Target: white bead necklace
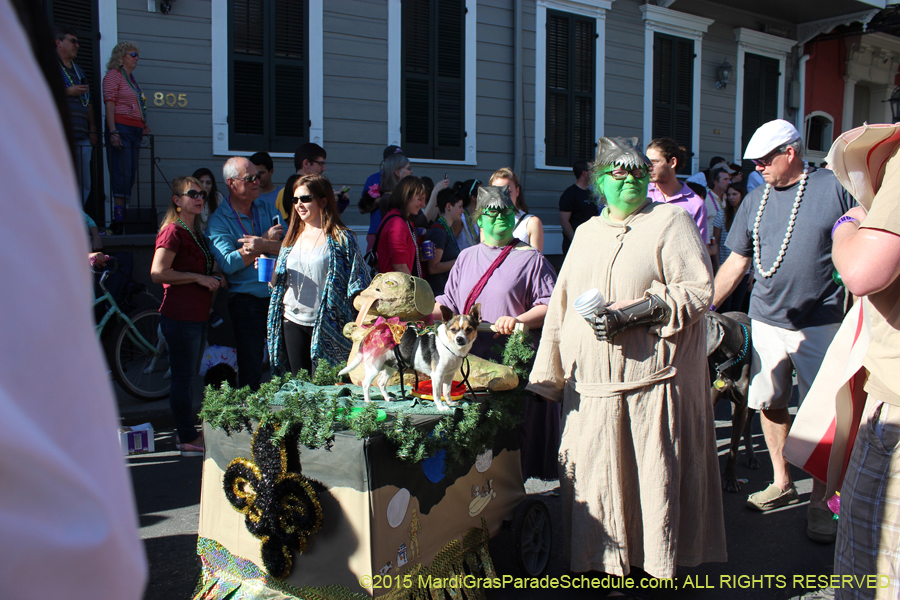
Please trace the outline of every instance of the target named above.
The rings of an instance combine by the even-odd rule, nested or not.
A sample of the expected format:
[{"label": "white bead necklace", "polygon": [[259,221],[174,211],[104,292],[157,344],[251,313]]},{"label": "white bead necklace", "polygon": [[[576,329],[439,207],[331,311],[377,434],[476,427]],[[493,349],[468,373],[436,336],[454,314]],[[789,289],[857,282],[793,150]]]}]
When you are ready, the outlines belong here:
[{"label": "white bead necklace", "polygon": [[754,260],[757,271],[765,278],[772,277],[783,261],[792,233],[806,185],[809,169],[808,163],[804,160],[804,168],[799,183],[788,227],[777,257],[771,269],[764,271],[761,266],[761,256],[759,236],[759,228],[762,215],[772,188],[771,184],[767,184],[757,213],[753,230]]}]

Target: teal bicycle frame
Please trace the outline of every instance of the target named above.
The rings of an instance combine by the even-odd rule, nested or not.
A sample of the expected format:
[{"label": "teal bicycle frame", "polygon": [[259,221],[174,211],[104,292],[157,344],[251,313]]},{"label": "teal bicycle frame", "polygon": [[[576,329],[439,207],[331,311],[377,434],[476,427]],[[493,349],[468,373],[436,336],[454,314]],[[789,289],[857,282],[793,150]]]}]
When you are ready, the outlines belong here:
[{"label": "teal bicycle frame", "polygon": [[127,334],[133,343],[157,357],[161,354],[160,350],[145,339],[136,328],[131,320],[120,308],[112,296],[106,288],[104,284],[109,273],[107,270],[101,277],[99,284],[104,293],[93,301],[92,307],[96,307],[104,302],[108,302],[110,306],[103,318],[95,327],[98,340],[106,326],[114,315],[123,321],[127,327]]}]

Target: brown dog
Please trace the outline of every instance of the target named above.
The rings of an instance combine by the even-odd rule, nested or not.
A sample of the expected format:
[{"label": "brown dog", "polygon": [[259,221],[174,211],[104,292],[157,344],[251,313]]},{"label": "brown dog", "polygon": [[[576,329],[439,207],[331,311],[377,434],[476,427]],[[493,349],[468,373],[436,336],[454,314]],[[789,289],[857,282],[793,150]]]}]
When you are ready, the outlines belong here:
[{"label": "brown dog", "polygon": [[755,469],[761,465],[754,452],[751,430],[752,417],[755,411],[747,407],[750,375],[750,357],[751,353],[750,320],[746,314],[739,312],[731,312],[723,314],[707,312],[707,351],[711,389],[712,404],[714,408],[722,396],[728,396],[733,405],[732,428],[732,436],[723,476],[723,488],[728,492],[738,492],[741,486],[736,477],[736,465],[741,436],[743,435],[748,467]]}]

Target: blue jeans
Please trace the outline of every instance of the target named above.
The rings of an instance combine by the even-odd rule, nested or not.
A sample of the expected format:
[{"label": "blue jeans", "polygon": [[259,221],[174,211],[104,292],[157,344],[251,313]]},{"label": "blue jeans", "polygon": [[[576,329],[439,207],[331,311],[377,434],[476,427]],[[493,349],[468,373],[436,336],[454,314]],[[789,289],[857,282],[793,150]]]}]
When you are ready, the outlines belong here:
[{"label": "blue jeans", "polygon": [[129,199],[135,180],[138,167],[138,159],[143,132],[142,128],[116,123],[116,129],[119,133],[119,138],[122,144],[122,149],[113,147],[112,143],[107,138],[107,156],[110,175],[111,192],[114,197]]},{"label": "blue jeans", "polygon": [[89,138],[76,138],[75,143],[74,166],[81,193],[81,197],[82,203],[86,203],[89,197],[91,189],[91,158],[93,149]]},{"label": "blue jeans", "polygon": [[174,418],[179,439],[186,444],[193,441],[198,437],[193,409],[192,388],[194,379],[198,373],[207,335],[207,322],[179,321],[160,315],[160,327],[167,344],[171,374],[170,408]]},{"label": "blue jeans", "polygon": [[262,368],[264,357],[264,351],[267,339],[267,322],[269,303],[269,298],[262,298],[243,293],[235,293],[229,299],[228,304],[234,332],[238,366],[238,384],[240,388],[248,386],[254,391],[259,389],[262,376]]}]

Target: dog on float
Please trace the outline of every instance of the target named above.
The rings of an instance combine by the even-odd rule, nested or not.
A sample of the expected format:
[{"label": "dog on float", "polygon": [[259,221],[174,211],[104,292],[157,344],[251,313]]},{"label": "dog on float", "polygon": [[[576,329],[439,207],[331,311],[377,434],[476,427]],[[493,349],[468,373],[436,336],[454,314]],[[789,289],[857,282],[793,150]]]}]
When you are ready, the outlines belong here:
[{"label": "dog on float", "polygon": [[723,488],[730,492],[738,492],[741,486],[736,474],[736,466],[741,437],[743,436],[748,468],[759,469],[760,463],[754,452],[751,429],[752,418],[756,411],[748,408],[748,395],[750,379],[751,325],[749,317],[742,312],[730,312],[723,314],[707,311],[707,351],[713,408],[723,396],[728,396],[733,405],[731,441],[723,475]]},{"label": "dog on float", "polygon": [[364,363],[365,375],[362,385],[365,402],[371,402],[369,390],[377,376],[377,384],[385,401],[390,399],[386,390],[387,381],[403,367],[412,368],[430,377],[436,408],[442,412],[448,411],[457,404],[451,400],[450,392],[453,376],[459,369],[477,337],[477,328],[481,321],[480,303],[474,305],[467,315],[457,315],[445,307],[441,307],[443,322],[432,331],[419,335],[412,326],[406,329],[396,349],[403,364],[398,363],[395,351],[389,351],[374,357],[359,351],[352,362],[340,372],[341,375],[349,373],[359,365]]}]

